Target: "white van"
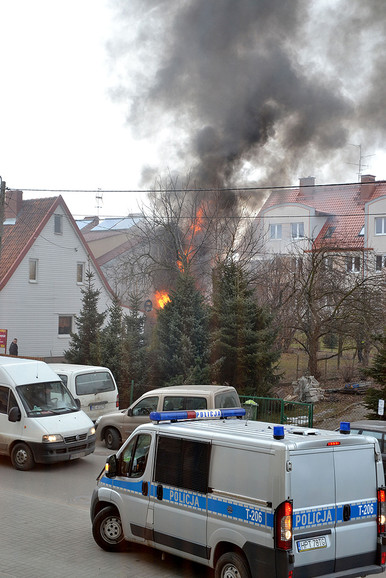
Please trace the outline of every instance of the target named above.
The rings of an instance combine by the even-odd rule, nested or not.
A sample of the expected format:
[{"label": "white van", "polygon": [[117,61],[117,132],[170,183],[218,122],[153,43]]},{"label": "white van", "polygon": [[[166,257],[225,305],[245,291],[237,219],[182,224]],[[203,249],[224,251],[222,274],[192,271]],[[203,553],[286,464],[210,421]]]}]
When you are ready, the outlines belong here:
[{"label": "white van", "polygon": [[109,457],[92,496],[91,515],[94,540],[106,551],[123,550],[126,540],[154,547],[215,569],[215,578],[289,578],[324,577],[347,578],[382,573],[386,560],[386,494],[381,454],[376,438],[349,434],[349,424],[342,424],[342,433],[238,419],[246,411],[241,408],[171,412],[153,412],[150,417],[154,421],[138,427],[116,454]]},{"label": "white van", "polygon": [[106,367],[60,363],[50,363],[49,365],[57,374],[70,391],[75,398],[79,398],[81,405],[81,409],[95,422],[99,416],[119,410],[119,395],[117,386],[112,372]]},{"label": "white van", "polygon": [[79,404],[48,365],[43,362],[28,359],[0,356],[0,454],[9,455],[15,468],[21,470],[29,470],[37,463],[47,464],[80,458],[94,452],[96,439],[94,425],[88,416],[81,410]]}]

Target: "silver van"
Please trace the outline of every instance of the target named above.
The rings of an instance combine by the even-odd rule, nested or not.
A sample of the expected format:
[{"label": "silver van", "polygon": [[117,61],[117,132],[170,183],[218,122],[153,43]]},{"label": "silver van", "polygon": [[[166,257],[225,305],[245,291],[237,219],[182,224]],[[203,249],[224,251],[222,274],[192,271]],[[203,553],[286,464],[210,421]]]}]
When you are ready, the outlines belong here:
[{"label": "silver van", "polygon": [[154,389],[144,394],[128,408],[117,413],[103,415],[96,421],[97,439],[105,442],[107,449],[118,449],[137,426],[149,422],[149,416],[152,411],[221,408],[240,407],[239,397],[234,387],[228,386],[202,385],[182,385]]},{"label": "silver van", "polygon": [[350,434],[349,424],[343,422],[341,432],[313,429],[240,419],[245,409],[158,412],[151,413],[149,422],[138,427],[118,452],[107,459],[105,470],[100,474],[91,502],[92,531],[96,544],[108,551],[124,550],[127,541],[152,547],[213,568],[215,578],[351,578],[383,573],[386,560],[386,495],[381,455],[376,438]]},{"label": "silver van", "polygon": [[119,408],[119,395],[117,386],[112,372],[107,367],[59,363],[50,363],[49,365],[71,392],[74,397],[79,399],[81,404],[81,409],[95,422],[98,417],[106,413],[118,412]]}]

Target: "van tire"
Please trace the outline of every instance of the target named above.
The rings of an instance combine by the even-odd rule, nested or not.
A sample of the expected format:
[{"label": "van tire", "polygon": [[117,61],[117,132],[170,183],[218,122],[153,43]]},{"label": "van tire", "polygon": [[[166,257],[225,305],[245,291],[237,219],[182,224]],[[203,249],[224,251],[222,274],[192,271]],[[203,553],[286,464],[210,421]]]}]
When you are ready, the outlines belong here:
[{"label": "van tire", "polygon": [[114,507],[109,506],[102,509],[94,518],[92,526],[92,532],[95,542],[104,550],[112,552],[122,551],[127,548],[127,543],[124,537],[120,515]]},{"label": "van tire", "polygon": [[215,569],[215,578],[251,578],[251,575],[246,559],[241,555],[236,552],[226,552],[219,558],[216,564]]},{"label": "van tire", "polygon": [[14,468],[18,470],[27,471],[32,469],[35,465],[34,457],[32,451],[28,445],[24,443],[20,442],[15,444],[12,449],[11,454],[11,461]]},{"label": "van tire", "polygon": [[113,449],[111,450],[119,449],[120,445],[121,445],[121,441],[119,432],[114,428],[107,428],[104,433],[105,444],[108,449]]}]

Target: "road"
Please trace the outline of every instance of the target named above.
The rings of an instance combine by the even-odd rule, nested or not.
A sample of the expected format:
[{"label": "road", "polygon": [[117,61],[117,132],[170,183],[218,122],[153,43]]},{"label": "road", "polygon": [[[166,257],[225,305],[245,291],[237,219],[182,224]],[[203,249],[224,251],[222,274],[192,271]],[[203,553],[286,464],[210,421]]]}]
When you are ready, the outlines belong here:
[{"label": "road", "polygon": [[[95,479],[104,465],[106,457],[111,452],[99,445],[94,454],[81,460],[47,467],[39,466],[28,472],[20,472],[13,469],[9,459],[0,456],[0,518],[1,522],[0,537],[1,545],[0,568],[0,578],[67,578],[72,575],[81,578],[108,576],[116,578],[212,578],[213,574],[202,566],[191,564],[179,558],[161,553],[149,548],[133,546],[126,553],[109,553],[100,549],[92,538],[89,508],[92,491],[95,486]],[[386,571],[379,576],[386,577]]]},{"label": "road", "polygon": [[176,557],[162,554],[154,549],[134,546],[126,553],[109,553],[100,549],[92,538],[89,508],[92,491],[95,486],[95,479],[104,465],[106,456],[112,452],[98,446],[95,453],[81,460],[47,467],[39,466],[28,472],[15,471],[6,457],[0,457],[0,539],[1,545],[0,578],[59,578],[71,576],[86,578],[102,576],[147,578],[193,578],[197,577],[210,578],[212,574],[203,567],[188,563]]}]

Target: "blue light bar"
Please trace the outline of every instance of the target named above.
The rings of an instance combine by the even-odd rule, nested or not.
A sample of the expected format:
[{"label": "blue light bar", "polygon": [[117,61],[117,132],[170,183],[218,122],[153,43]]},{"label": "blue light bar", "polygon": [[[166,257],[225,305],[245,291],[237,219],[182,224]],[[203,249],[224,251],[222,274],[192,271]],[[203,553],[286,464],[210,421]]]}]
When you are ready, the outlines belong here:
[{"label": "blue light bar", "polygon": [[179,420],[200,419],[225,419],[231,417],[241,417],[245,415],[245,409],[241,408],[230,408],[228,409],[217,409],[195,410],[168,411],[154,412],[150,412],[150,420],[158,422],[163,421],[170,421],[174,422]]},{"label": "blue light bar", "polygon": [[350,422],[340,422],[340,433],[343,434],[350,434]]}]

